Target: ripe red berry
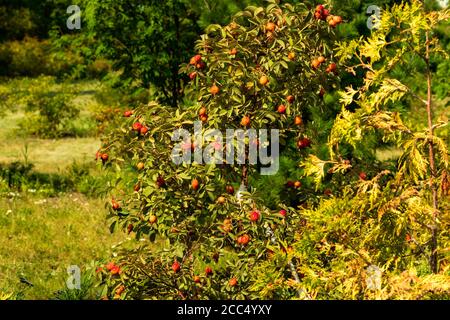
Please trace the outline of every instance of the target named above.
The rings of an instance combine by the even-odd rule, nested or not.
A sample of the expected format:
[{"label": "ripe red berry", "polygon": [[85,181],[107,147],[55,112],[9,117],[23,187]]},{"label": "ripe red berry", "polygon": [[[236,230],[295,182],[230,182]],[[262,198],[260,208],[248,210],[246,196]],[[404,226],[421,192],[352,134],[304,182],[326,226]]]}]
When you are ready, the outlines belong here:
[{"label": "ripe red berry", "polygon": [[245,245],[247,245],[249,243],[250,239],[250,237],[246,234],[243,235],[238,237],[237,240],[238,244]]},{"label": "ripe red berry", "polygon": [[195,55],[194,58],[196,63],[200,63],[198,62],[202,61],[202,56],[200,55]]},{"label": "ripe red berry", "polygon": [[202,115],[201,117],[200,115],[200,120],[204,123],[206,123],[208,120],[208,116],[206,115]]},{"label": "ripe red berry", "polygon": [[218,94],[220,90],[218,86],[214,84],[210,89],[210,93],[214,96]]},{"label": "ripe red berry", "polygon": [[288,103],[293,103],[295,101],[295,97],[293,95],[289,95],[288,97],[287,95],[286,101],[287,99]]},{"label": "ripe red berry", "polygon": [[199,186],[199,182],[198,180],[194,178],[191,183],[192,189],[194,190],[198,190]]},{"label": "ripe red berry", "polygon": [[112,262],[110,262],[106,265],[106,269],[109,271],[111,271],[115,266],[116,265]]},{"label": "ripe red berry", "polygon": [[299,149],[303,149],[307,148],[311,146],[311,140],[305,137],[305,138],[300,139],[297,143],[297,145]]},{"label": "ripe red berry", "polygon": [[201,61],[196,64],[196,68],[200,70],[204,69],[206,66],[205,62],[203,61]]},{"label": "ripe red berry", "polygon": [[204,106],[200,108],[199,112],[199,116],[202,116],[207,115],[207,111],[206,106],[205,108]]},{"label": "ripe red berry", "polygon": [[244,116],[241,121],[241,125],[245,127],[248,127],[250,124],[250,118],[248,116]]},{"label": "ripe red berry", "polygon": [[334,15],[333,20],[337,25],[341,23],[342,23],[342,17],[340,16],[335,16]]},{"label": "ripe red berry", "polygon": [[141,135],[145,135],[148,131],[148,128],[144,126],[140,129],[140,131]]},{"label": "ripe red berry", "polygon": [[275,31],[276,25],[272,22],[268,22],[266,25],[266,30],[267,32],[271,32]]},{"label": "ripe red berry", "polygon": [[279,211],[280,215],[283,215],[281,216],[285,217],[287,213],[287,211],[283,209]]},{"label": "ripe red berry", "polygon": [[207,266],[205,269],[205,273],[208,277],[209,276],[213,274],[213,271],[211,267]]},{"label": "ripe red berry", "polygon": [[361,172],[360,174],[359,172],[359,178],[362,180],[366,180],[367,178],[367,176],[365,172]]},{"label": "ripe red berry", "polygon": [[320,65],[320,63],[318,59],[314,59],[311,64],[312,68],[314,69],[318,69]]},{"label": "ripe red berry", "polygon": [[192,72],[189,74],[189,78],[192,80],[194,80],[197,76],[197,72]]},{"label": "ripe red berry", "polygon": [[231,280],[230,278],[229,284],[231,287],[235,287],[236,286],[238,281],[237,280],[236,278],[232,278]]},{"label": "ripe red berry", "polygon": [[286,106],[284,105],[280,105],[279,107],[278,105],[277,111],[278,113],[283,114],[286,112]]},{"label": "ripe red berry", "polygon": [[250,213],[250,217],[249,217],[252,222],[255,222],[259,220],[260,219],[260,215],[259,211],[255,211],[257,210],[253,211]]},{"label": "ripe red berry", "polygon": [[335,28],[337,25],[336,21],[333,19],[333,16],[329,16],[328,22],[329,26],[332,26],[330,27]]},{"label": "ripe red berry", "polygon": [[138,131],[139,132],[142,127],[142,124],[138,122],[136,122],[132,125],[132,129],[135,131]]},{"label": "ripe red berry", "polygon": [[321,4],[317,6],[316,5],[315,14],[315,18],[319,20],[325,20],[328,15],[329,15],[329,11],[325,9],[323,5]]},{"label": "ripe red berry", "polygon": [[179,261],[175,261],[172,265],[172,270],[176,273],[180,271],[181,267],[181,265],[177,262]]},{"label": "ripe red berry", "polygon": [[115,265],[115,266],[112,267],[110,271],[112,275],[116,275],[121,273],[121,271],[120,267]]},{"label": "ripe red berry", "polygon": [[190,60],[190,64],[192,65],[195,65],[199,63],[199,62],[203,60],[202,59],[201,55],[197,55],[193,56]]},{"label": "ripe red berry", "polygon": [[124,112],[124,117],[130,117],[133,113],[133,112],[129,110]]},{"label": "ripe red berry", "polygon": [[328,73],[335,72],[337,68],[337,67],[336,63],[332,63],[327,67],[326,72]]},{"label": "ripe red berry", "polygon": [[112,205],[113,210],[117,210],[116,211],[120,209],[120,204],[113,199],[111,203]]},{"label": "ripe red berry", "polygon": [[229,194],[234,194],[234,187],[230,185],[227,185],[226,188],[226,192]]},{"label": "ripe red berry", "polygon": [[286,186],[289,188],[293,188],[294,186],[294,182],[292,181],[287,181]]},{"label": "ripe red berry", "polygon": [[163,177],[162,176],[158,176],[156,183],[157,187],[160,188],[164,187],[165,185],[165,181]]}]

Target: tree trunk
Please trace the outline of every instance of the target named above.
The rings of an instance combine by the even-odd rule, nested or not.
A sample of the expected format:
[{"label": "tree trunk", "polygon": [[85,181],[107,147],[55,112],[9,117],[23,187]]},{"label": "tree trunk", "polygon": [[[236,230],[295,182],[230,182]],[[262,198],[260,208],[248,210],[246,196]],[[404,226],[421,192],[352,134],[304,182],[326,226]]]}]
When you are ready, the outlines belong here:
[{"label": "tree trunk", "polygon": [[176,36],[176,40],[174,54],[172,64],[172,107],[177,108],[178,106],[180,83],[178,71],[180,60],[180,50],[178,45],[180,40],[180,19],[178,15],[174,15],[174,19]]},{"label": "tree trunk", "polygon": [[245,162],[243,165],[243,167],[241,179],[241,184],[243,184],[247,189],[248,191],[249,184],[248,186],[249,165],[248,160],[249,156],[247,146],[244,146],[245,150]]}]

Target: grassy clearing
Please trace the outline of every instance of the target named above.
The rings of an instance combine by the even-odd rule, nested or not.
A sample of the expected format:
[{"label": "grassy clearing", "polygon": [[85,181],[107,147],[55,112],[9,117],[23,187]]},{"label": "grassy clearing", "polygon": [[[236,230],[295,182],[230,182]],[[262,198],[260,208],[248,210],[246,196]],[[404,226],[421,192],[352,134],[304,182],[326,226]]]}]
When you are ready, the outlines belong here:
[{"label": "grassy clearing", "polygon": [[101,146],[98,140],[94,138],[72,138],[53,140],[31,139],[19,139],[4,140],[0,142],[0,163],[8,163],[16,161],[25,161],[25,159],[33,164],[36,171],[50,173],[59,172],[69,166],[74,162],[81,163],[94,160],[96,150]]},{"label": "grassy clearing", "polygon": [[[42,139],[24,136],[21,135],[19,123],[27,116],[24,109],[20,102],[12,103],[8,111],[8,107],[0,120],[0,163],[8,163],[16,161],[27,161],[33,163],[35,170],[48,173],[59,172],[74,162],[80,163],[91,161],[99,147],[100,143],[96,137],[53,139]],[[99,105],[94,96],[97,92],[103,90],[98,82],[87,81],[86,83],[79,83],[54,86],[53,90],[68,90],[67,86],[79,94],[74,98],[74,102],[81,110],[78,122],[80,126],[91,121],[94,116],[94,112],[103,106]],[[11,90],[12,87],[19,91],[24,92],[32,91],[33,80],[22,78],[24,79],[13,80],[3,85],[3,90]]]},{"label": "grassy clearing", "polygon": [[380,161],[385,161],[398,159],[402,154],[404,152],[400,149],[395,148],[391,148],[389,149],[382,149],[376,150],[376,158]]},{"label": "grassy clearing", "polygon": [[[95,261],[109,259],[113,245],[125,239],[125,235],[118,233],[112,235],[109,231],[109,225],[105,218],[107,213],[104,199],[94,198],[89,193],[89,198],[77,193],[60,193],[61,189],[54,192],[59,197],[45,197],[41,191],[19,193],[7,189],[5,184],[0,181],[0,295],[9,294],[21,299],[52,299],[57,291],[64,288],[67,277],[67,266],[78,265],[82,271]],[[0,116],[0,163],[6,164],[17,161],[26,161],[34,165],[33,171],[46,174],[68,175],[69,167],[75,162],[81,165],[93,162],[95,154],[101,144],[96,137],[55,139],[44,139],[22,136],[19,131],[19,124],[26,116],[23,106],[17,104]],[[79,93],[75,99],[81,110],[80,117],[77,121],[92,120],[95,112],[99,107],[92,97],[98,89],[97,83],[87,82],[74,84]],[[31,89],[29,78],[7,84],[23,90]],[[95,187],[90,181],[99,177],[87,176],[87,183]],[[62,86],[55,89],[63,89]]]},{"label": "grassy clearing", "polygon": [[[57,198],[41,198],[25,195],[0,199],[0,291],[17,293],[27,299],[45,299],[51,297],[58,290],[64,287],[64,282],[67,277],[66,269],[70,265],[79,265],[83,270],[92,260],[107,259],[111,251],[111,246],[124,238],[121,234],[110,235],[105,216],[104,201],[98,199],[88,200],[79,194],[68,194]],[[21,283],[20,279],[25,279],[34,285]]]}]

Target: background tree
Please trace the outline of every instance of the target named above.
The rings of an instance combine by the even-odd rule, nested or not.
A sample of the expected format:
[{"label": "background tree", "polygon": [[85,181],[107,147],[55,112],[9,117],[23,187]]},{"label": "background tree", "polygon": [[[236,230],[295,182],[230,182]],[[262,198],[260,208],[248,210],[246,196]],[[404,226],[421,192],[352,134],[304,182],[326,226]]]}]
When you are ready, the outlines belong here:
[{"label": "background tree", "polygon": [[163,102],[176,107],[183,97],[183,79],[178,72],[180,64],[187,59],[192,52],[192,47],[196,38],[202,31],[202,27],[212,22],[225,20],[230,14],[230,10],[234,10],[247,2],[227,0],[217,1],[188,1],[184,0],[158,1],[149,1],[110,0],[108,1],[86,1],[85,6],[89,35],[99,42],[95,54],[107,57],[114,62],[115,69],[121,72],[121,84],[140,89],[151,89],[151,96],[159,98]]}]

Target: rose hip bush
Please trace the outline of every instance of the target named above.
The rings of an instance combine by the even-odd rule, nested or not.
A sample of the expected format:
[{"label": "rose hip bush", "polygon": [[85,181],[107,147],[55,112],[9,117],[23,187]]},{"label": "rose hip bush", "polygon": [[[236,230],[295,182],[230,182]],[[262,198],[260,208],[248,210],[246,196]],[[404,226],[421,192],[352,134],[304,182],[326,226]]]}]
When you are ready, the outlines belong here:
[{"label": "rose hip bush", "polygon": [[[250,183],[259,176],[258,165],[173,163],[172,152],[193,151],[208,145],[218,153],[226,150],[213,136],[203,135],[203,140],[173,141],[172,136],[177,129],[184,129],[193,134],[195,121],[202,121],[202,134],[213,128],[218,129],[225,135],[225,129],[279,129],[281,150],[296,149],[300,157],[306,156],[327,134],[318,130],[314,123],[330,116],[334,111],[324,109],[322,99],[324,92],[333,89],[338,81],[338,68],[334,61],[331,46],[334,29],[339,23],[327,23],[328,9],[301,4],[281,6],[272,1],[266,8],[250,7],[236,15],[231,23],[225,26],[212,25],[196,44],[197,54],[179,69],[190,81],[187,90],[195,102],[177,109],[150,103],[125,112],[123,124],[113,131],[98,154],[105,166],[116,169],[119,178],[125,172],[134,179],[118,179],[110,204],[111,230],[121,229],[138,239],[146,239],[135,248],[122,250],[114,260],[114,274],[106,269],[99,273],[105,288],[104,297],[139,299],[146,298],[177,299],[281,298],[310,297],[302,286],[291,246],[305,222],[294,208],[282,203],[270,209]],[[256,144],[260,152],[272,142],[246,139],[246,144]],[[300,190],[302,182],[292,182],[292,188]]]},{"label": "rose hip bush", "polygon": [[[449,298],[449,243],[448,122],[441,116],[434,118],[433,61],[444,53],[433,33],[450,15],[450,11],[428,12],[418,0],[410,4],[395,5],[384,12],[380,26],[368,38],[333,44],[333,30],[343,22],[328,6],[282,5],[271,3],[265,8],[251,7],[235,16],[228,26],[212,25],[196,44],[197,54],[180,67],[189,83],[186,89],[194,101],[179,109],[172,109],[152,103],[125,112],[123,121],[109,137],[98,154],[104,166],[116,170],[118,179],[109,206],[113,229],[121,229],[141,241],[132,248],[123,248],[108,266],[100,272],[104,298],[127,299],[153,298],[168,299],[291,299],[381,299],[404,298],[410,299]],[[174,164],[171,152],[208,150],[219,152],[230,151],[212,135],[178,141],[171,139],[176,128],[194,132],[196,121],[202,123],[204,135],[210,129],[278,129],[280,136],[280,157],[295,158],[304,177],[285,182],[286,194],[275,204],[267,198],[267,189],[275,188],[276,176],[263,176],[259,171],[263,164]],[[426,87],[416,92],[407,85],[409,79],[398,77],[398,70],[404,68],[413,59],[422,59],[425,72],[421,76]],[[360,76],[362,81],[339,92],[341,98],[338,111],[325,102],[344,71]],[[405,105],[424,109],[428,122],[409,127],[409,114],[404,112]],[[399,159],[378,160],[375,151],[381,146],[403,150]],[[274,141],[245,138],[249,148],[256,145],[260,151],[273,145]]]}]

